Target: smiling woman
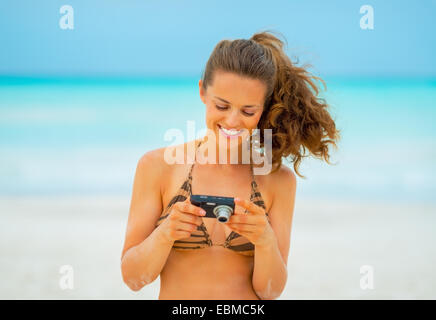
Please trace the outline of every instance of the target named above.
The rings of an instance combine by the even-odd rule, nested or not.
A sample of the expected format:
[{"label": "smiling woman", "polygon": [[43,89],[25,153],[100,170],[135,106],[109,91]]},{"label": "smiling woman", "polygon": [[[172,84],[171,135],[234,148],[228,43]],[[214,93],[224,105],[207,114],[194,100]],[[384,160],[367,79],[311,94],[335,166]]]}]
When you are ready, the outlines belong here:
[{"label": "smiling woman", "polygon": [[[312,155],[329,160],[328,144],[336,144],[338,132],[324,102],[316,97],[318,90],[305,70],[293,65],[283,51],[283,42],[268,32],[256,33],[251,39],[224,40],[218,43],[208,61],[202,78],[199,82],[199,95],[206,108],[206,124],[209,132],[204,137],[194,141],[195,154],[208,152],[203,142],[209,141],[212,135],[237,142],[238,160],[242,158],[242,141],[251,140],[254,129],[260,129],[260,146],[265,147],[265,129],[272,130],[272,156],[273,170],[264,175],[255,176],[252,163],[197,163],[195,156],[191,164],[186,157],[184,164],[169,164],[164,161],[165,148],[149,151],[139,160],[136,172],[121,266],[124,281],[133,290],[138,290],[160,276],[161,284],[159,299],[276,299],[283,291],[287,278],[287,264],[296,188],[296,178],[291,169],[281,164],[283,158],[291,155],[297,175],[299,164],[307,149]],[[217,219],[205,216],[202,209],[189,203],[192,194],[209,195],[232,198],[235,204],[234,211],[226,223],[220,223]],[[180,146],[186,153],[190,141]],[[216,142],[217,151],[222,146]]]}]

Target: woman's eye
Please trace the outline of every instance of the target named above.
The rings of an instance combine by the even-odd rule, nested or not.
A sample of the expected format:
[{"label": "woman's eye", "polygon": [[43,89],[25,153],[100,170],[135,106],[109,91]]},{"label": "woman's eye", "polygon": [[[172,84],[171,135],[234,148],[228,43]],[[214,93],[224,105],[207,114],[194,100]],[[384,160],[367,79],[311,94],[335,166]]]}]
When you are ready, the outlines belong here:
[{"label": "woman's eye", "polygon": [[217,105],[216,104],[216,108],[220,110],[226,110],[227,108],[228,107],[224,107]]},{"label": "woman's eye", "polygon": [[247,115],[248,116],[253,116],[254,114],[255,113],[251,113],[244,111],[243,110],[243,114]]},{"label": "woman's eye", "polygon": [[[223,110],[223,111],[228,109],[228,107],[217,105],[215,105],[218,110]],[[253,116],[254,114],[255,113],[251,113],[244,111],[242,111],[243,114],[247,116]]]}]

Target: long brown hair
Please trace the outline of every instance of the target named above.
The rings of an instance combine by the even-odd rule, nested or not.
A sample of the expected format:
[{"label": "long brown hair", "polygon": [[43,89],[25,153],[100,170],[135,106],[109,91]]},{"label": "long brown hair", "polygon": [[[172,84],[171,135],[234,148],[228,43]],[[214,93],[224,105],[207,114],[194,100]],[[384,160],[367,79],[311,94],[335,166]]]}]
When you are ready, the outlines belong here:
[{"label": "long brown hair", "polygon": [[323,80],[311,74],[303,67],[299,67],[292,63],[290,59],[283,50],[284,42],[269,31],[256,33],[249,39],[222,40],[215,47],[207,63],[202,78],[204,90],[211,84],[216,71],[232,72],[243,77],[261,80],[267,87],[263,112],[257,127],[260,132],[260,146],[263,147],[264,137],[264,129],[272,129],[272,172],[278,170],[282,163],[282,157],[290,157],[295,171],[300,177],[304,177],[299,173],[298,168],[303,158],[312,155],[329,163],[329,144],[337,148],[336,142],[339,138],[339,132],[328,110],[328,106],[325,99],[318,97],[319,90],[313,80],[318,79],[327,87]]}]

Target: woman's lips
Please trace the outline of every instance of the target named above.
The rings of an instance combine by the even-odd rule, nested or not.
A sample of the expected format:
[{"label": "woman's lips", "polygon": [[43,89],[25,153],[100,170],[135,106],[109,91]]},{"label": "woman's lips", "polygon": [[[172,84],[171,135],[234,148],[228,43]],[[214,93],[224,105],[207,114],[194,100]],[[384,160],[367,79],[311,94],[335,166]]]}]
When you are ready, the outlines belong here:
[{"label": "woman's lips", "polygon": [[243,129],[235,130],[229,130],[225,129],[219,125],[218,126],[219,130],[223,136],[224,135],[226,138],[233,139],[231,138],[236,138],[242,135],[243,131],[244,131]]}]

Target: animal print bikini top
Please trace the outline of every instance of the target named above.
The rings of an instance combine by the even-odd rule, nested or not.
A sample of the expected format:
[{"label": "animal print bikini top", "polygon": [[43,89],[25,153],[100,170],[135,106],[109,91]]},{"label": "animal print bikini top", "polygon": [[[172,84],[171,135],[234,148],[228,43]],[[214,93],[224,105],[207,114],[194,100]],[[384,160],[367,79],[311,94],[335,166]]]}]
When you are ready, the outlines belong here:
[{"label": "animal print bikini top", "polygon": [[[228,236],[223,244],[213,244],[203,220],[202,223],[197,229],[192,232],[190,237],[176,240],[173,245],[173,249],[182,251],[206,248],[212,246],[221,246],[243,255],[248,256],[254,256],[254,245],[245,237],[233,231]],[[160,217],[157,221],[155,227],[159,226],[169,214],[173,205],[177,202],[182,202],[189,198],[192,193],[192,170],[195,163],[195,158],[194,162],[191,166],[188,176],[179,189],[176,194],[171,200],[163,211]],[[258,189],[257,184],[254,178],[253,167],[250,161],[251,172],[252,176],[250,201],[260,206],[266,210],[265,205],[260,192]],[[269,222],[269,219],[268,213],[266,213],[267,218]],[[198,148],[202,141],[200,141],[197,147]]]}]

